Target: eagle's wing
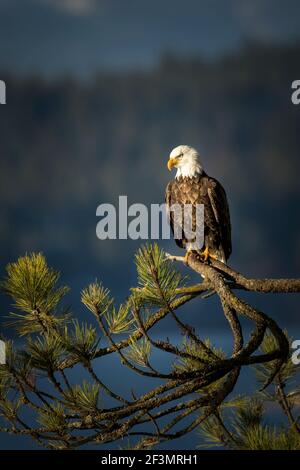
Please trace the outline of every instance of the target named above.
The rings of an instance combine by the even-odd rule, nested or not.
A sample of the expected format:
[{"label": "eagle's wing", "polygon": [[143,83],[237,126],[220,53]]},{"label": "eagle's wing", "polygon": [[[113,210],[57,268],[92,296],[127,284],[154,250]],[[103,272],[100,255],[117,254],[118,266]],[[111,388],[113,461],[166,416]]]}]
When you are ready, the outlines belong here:
[{"label": "eagle's wing", "polygon": [[231,226],[229,208],[225,191],[222,186],[216,179],[210,178],[208,185],[208,196],[213,210],[214,216],[219,227],[221,238],[222,247],[226,258],[227,261],[230,255],[232,250],[231,237]]},{"label": "eagle's wing", "polygon": [[[181,218],[177,220],[178,219],[174,220],[174,217],[176,217],[176,211],[174,211],[170,210],[170,207],[174,204],[178,203],[177,198],[175,193],[174,195],[174,182],[170,181],[167,186],[166,188],[165,197],[166,208],[167,212],[167,217],[173,234],[174,236],[174,225],[178,226],[182,226],[182,222]],[[185,247],[181,239],[177,238],[175,238],[175,243],[181,248]],[[172,199],[172,195],[173,193],[173,197]],[[178,218],[178,213],[177,216]]]},{"label": "eagle's wing", "polygon": [[172,181],[170,181],[167,186],[166,189],[165,195],[165,199],[167,214],[168,219],[169,219],[172,230],[173,232],[173,220],[171,220],[171,212],[173,211],[170,211],[171,201],[171,195]]}]

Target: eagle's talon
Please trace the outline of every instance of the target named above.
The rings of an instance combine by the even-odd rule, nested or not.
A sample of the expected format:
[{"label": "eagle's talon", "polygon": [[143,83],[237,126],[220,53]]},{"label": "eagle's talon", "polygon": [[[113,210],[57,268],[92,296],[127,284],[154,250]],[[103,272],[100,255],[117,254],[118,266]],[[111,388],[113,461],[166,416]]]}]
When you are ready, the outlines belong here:
[{"label": "eagle's talon", "polygon": [[205,262],[209,262],[211,260],[219,260],[219,259],[216,255],[212,254],[209,251],[208,247],[206,247],[203,252],[199,254],[200,259]]},{"label": "eagle's talon", "polygon": [[201,254],[200,252],[200,257],[202,258],[204,262],[208,262],[206,261],[208,260],[210,256],[209,251],[207,246]]}]

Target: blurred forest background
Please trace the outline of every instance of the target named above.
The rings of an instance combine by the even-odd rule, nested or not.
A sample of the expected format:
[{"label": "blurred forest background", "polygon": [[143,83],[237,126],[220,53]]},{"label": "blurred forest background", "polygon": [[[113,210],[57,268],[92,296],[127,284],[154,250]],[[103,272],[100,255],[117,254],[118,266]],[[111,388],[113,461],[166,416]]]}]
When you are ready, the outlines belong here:
[{"label": "blurred forest background", "polygon": [[[84,44],[85,36],[73,27],[79,17],[93,22],[93,8],[108,2],[53,2],[56,7],[53,23],[45,16],[50,9],[48,1],[4,2],[0,4],[1,47],[0,78],[7,83],[7,104],[0,107],[0,209],[0,267],[2,276],[7,263],[28,252],[43,251],[50,265],[62,272],[62,282],[71,286],[68,300],[80,317],[88,319],[79,302],[80,290],[96,278],[103,281],[118,301],[122,301],[135,281],[134,255],[141,241],[99,241],[96,237],[96,207],[103,202],[117,203],[119,195],[128,195],[128,204],[138,202],[147,204],[163,202],[165,187],[170,177],[166,165],[170,150],[181,143],[195,146],[200,152],[205,170],[221,181],[227,192],[231,209],[233,233],[233,254],[229,264],[250,277],[298,277],[300,262],[300,230],[299,215],[300,193],[300,108],[291,103],[291,83],[300,77],[300,46],[294,28],[295,21],[300,19],[299,8],[296,12],[285,3],[281,24],[279,2],[262,2],[265,6],[261,16],[244,15],[239,21],[247,24],[266,25],[266,32],[270,31],[270,24],[265,23],[269,7],[275,25],[273,37],[246,33],[223,48],[222,44],[228,36],[225,16],[223,24],[218,15],[217,44],[214,30],[206,29],[203,49],[195,50],[186,40],[185,49],[165,40],[162,31],[155,28],[153,41],[162,45],[151,52],[144,46],[136,57],[152,57],[148,61],[124,59],[131,46],[119,38],[118,54],[113,65],[99,54],[99,62],[91,61],[88,76],[81,74],[86,50],[66,36],[71,32]],[[295,337],[300,337],[299,310],[295,296],[268,296],[261,298],[258,294],[255,305],[261,306]],[[206,332],[213,331],[223,336],[225,323],[216,311],[216,304],[213,299],[204,304],[198,303],[190,318]],[[10,335],[3,323],[9,307],[7,298],[1,296],[1,330]],[[211,13],[207,2],[198,2],[204,9],[203,17],[193,1],[198,21],[205,23],[205,12]],[[43,20],[53,43],[51,50],[44,41]],[[119,1],[113,1],[115,19],[123,13]],[[161,245],[171,252],[179,252],[172,241]],[[122,25],[130,31],[131,25],[127,9]],[[67,51],[78,59],[80,67],[68,61]],[[57,23],[60,34],[56,35],[56,22],[64,20],[64,29]],[[168,28],[166,7],[161,6],[165,21]],[[190,32],[186,17],[182,31]],[[137,20],[137,35],[142,35],[141,26]],[[89,44],[97,45],[96,37],[92,35]],[[5,436],[0,447],[9,445]],[[175,1],[172,12],[173,21],[177,6]],[[26,15],[20,17],[26,2]],[[295,2],[290,1],[290,6],[297,8]],[[192,22],[193,9],[188,16]],[[234,6],[237,2],[226,2]]]}]

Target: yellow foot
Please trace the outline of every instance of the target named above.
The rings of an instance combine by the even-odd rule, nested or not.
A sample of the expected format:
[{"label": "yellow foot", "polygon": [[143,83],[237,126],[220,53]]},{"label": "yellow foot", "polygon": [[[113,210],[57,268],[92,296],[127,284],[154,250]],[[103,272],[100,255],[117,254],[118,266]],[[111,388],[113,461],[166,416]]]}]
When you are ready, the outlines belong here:
[{"label": "yellow foot", "polygon": [[201,258],[206,262],[208,259],[210,255],[209,252],[208,247],[206,247],[202,253],[200,255]]},{"label": "yellow foot", "polygon": [[208,247],[206,247],[202,253],[200,255],[201,259],[205,262],[207,262],[209,258],[213,259],[218,260],[218,257],[210,253]]}]

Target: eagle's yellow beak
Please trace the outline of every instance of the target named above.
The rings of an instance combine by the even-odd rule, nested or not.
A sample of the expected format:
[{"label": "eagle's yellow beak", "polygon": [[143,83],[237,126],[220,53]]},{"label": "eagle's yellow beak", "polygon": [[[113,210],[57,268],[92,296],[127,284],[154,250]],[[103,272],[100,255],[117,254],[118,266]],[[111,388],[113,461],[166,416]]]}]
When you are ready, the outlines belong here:
[{"label": "eagle's yellow beak", "polygon": [[167,166],[169,171],[171,171],[171,170],[178,162],[178,158],[170,158],[168,161]]}]

